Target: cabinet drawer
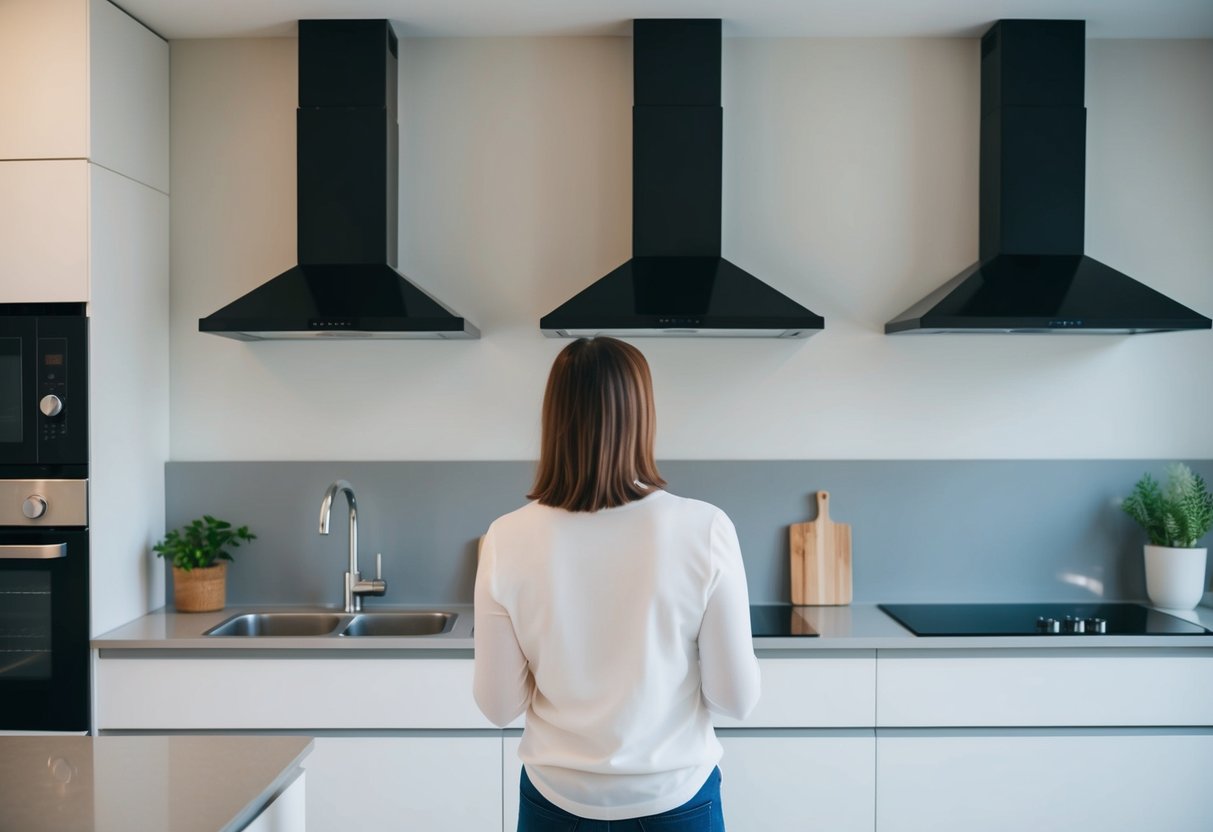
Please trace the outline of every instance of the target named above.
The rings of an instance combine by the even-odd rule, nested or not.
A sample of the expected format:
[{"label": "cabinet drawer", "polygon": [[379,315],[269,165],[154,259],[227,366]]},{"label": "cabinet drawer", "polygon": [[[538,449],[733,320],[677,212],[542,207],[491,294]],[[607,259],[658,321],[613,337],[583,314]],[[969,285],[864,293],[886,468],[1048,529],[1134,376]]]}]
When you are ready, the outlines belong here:
[{"label": "cabinet drawer", "polygon": [[877,828],[883,832],[1018,832],[1029,830],[1206,830],[1213,815],[1213,795],[1207,787],[1207,774],[1213,762],[1213,732],[1200,729],[1079,729],[893,730],[877,732]]},{"label": "cabinet drawer", "polygon": [[878,660],[877,723],[880,727],[1015,726],[1180,726],[1213,724],[1213,649],[1174,649],[1074,650],[926,651],[880,652]]},{"label": "cabinet drawer", "polygon": [[876,651],[822,651],[811,655],[767,656],[759,658],[762,678],[761,697],[753,712],[743,721],[717,716],[713,723],[721,728],[744,727],[762,728],[773,727],[871,727],[875,723]]},{"label": "cabinet drawer", "polygon": [[460,659],[377,658],[329,659],[268,659],[246,658],[103,658],[96,663],[97,726],[100,730],[143,729],[370,729],[494,728],[479,712],[472,697],[472,661]]}]

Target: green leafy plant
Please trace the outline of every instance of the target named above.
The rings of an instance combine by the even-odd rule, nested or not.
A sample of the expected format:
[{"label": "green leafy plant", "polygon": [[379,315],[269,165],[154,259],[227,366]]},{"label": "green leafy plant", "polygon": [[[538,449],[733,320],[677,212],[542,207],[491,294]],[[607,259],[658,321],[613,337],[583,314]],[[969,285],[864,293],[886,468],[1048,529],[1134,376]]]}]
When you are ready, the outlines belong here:
[{"label": "green leafy plant", "polygon": [[1210,494],[1203,478],[1181,463],[1168,466],[1168,482],[1165,489],[1147,473],[1136,484],[1130,496],[1124,499],[1122,507],[1146,532],[1152,545],[1179,548],[1195,548],[1196,544],[1213,526],[1213,494]]},{"label": "green leafy plant", "polygon": [[238,547],[241,543],[257,539],[245,525],[235,529],[230,522],[219,520],[207,514],[178,530],[169,531],[163,540],[152,548],[157,555],[171,561],[172,565],[187,571],[214,566],[221,560],[232,561],[232,555],[225,549]]}]

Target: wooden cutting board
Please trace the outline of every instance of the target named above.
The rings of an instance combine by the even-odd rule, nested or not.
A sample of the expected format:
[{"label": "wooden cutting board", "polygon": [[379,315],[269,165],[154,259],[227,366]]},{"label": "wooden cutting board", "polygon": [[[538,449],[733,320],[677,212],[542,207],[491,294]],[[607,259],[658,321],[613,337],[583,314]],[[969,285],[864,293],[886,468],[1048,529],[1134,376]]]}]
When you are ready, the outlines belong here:
[{"label": "wooden cutting board", "polygon": [[818,513],[815,521],[790,525],[791,581],[791,595],[793,605],[850,605],[852,598],[852,570],[851,529],[849,525],[832,522],[829,513],[829,492],[821,491],[815,494]]}]

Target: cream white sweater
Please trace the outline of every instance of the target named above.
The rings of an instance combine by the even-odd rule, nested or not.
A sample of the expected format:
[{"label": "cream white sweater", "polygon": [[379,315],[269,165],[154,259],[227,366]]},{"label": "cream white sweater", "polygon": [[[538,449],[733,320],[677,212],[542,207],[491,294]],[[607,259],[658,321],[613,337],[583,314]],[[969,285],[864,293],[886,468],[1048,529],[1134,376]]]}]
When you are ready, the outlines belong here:
[{"label": "cream white sweater", "polygon": [[713,505],[656,490],[638,501],[592,513],[576,513],[532,503],[495,521],[483,540],[475,589],[475,698],[481,710],[494,724],[505,725],[525,711],[526,723],[519,754],[535,787],[555,805],[581,817],[610,820],[656,814],[686,803],[701,787],[722,755],[708,711],[739,718],[749,713],[759,697],[760,677],[752,646],[745,575],[735,528],[727,516]]}]

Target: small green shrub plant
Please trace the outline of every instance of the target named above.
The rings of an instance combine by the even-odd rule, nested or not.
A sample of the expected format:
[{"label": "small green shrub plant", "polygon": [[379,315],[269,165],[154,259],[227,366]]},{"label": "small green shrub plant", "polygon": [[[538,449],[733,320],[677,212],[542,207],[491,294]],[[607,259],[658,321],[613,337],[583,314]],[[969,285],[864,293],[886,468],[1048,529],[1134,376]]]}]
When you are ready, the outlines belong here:
[{"label": "small green shrub plant", "polygon": [[1152,545],[1176,548],[1196,548],[1196,544],[1213,526],[1213,495],[1208,490],[1204,479],[1180,462],[1168,466],[1168,481],[1165,489],[1147,473],[1135,485],[1132,492],[1122,503],[1122,509],[1145,530]]},{"label": "small green shrub plant", "polygon": [[229,561],[234,560],[227,549],[238,547],[241,543],[257,539],[245,525],[235,529],[232,524],[205,514],[202,518],[196,519],[180,529],[169,531],[163,540],[152,547],[157,555],[166,559],[174,566],[187,571],[197,568],[205,568],[217,565],[220,560]]}]

